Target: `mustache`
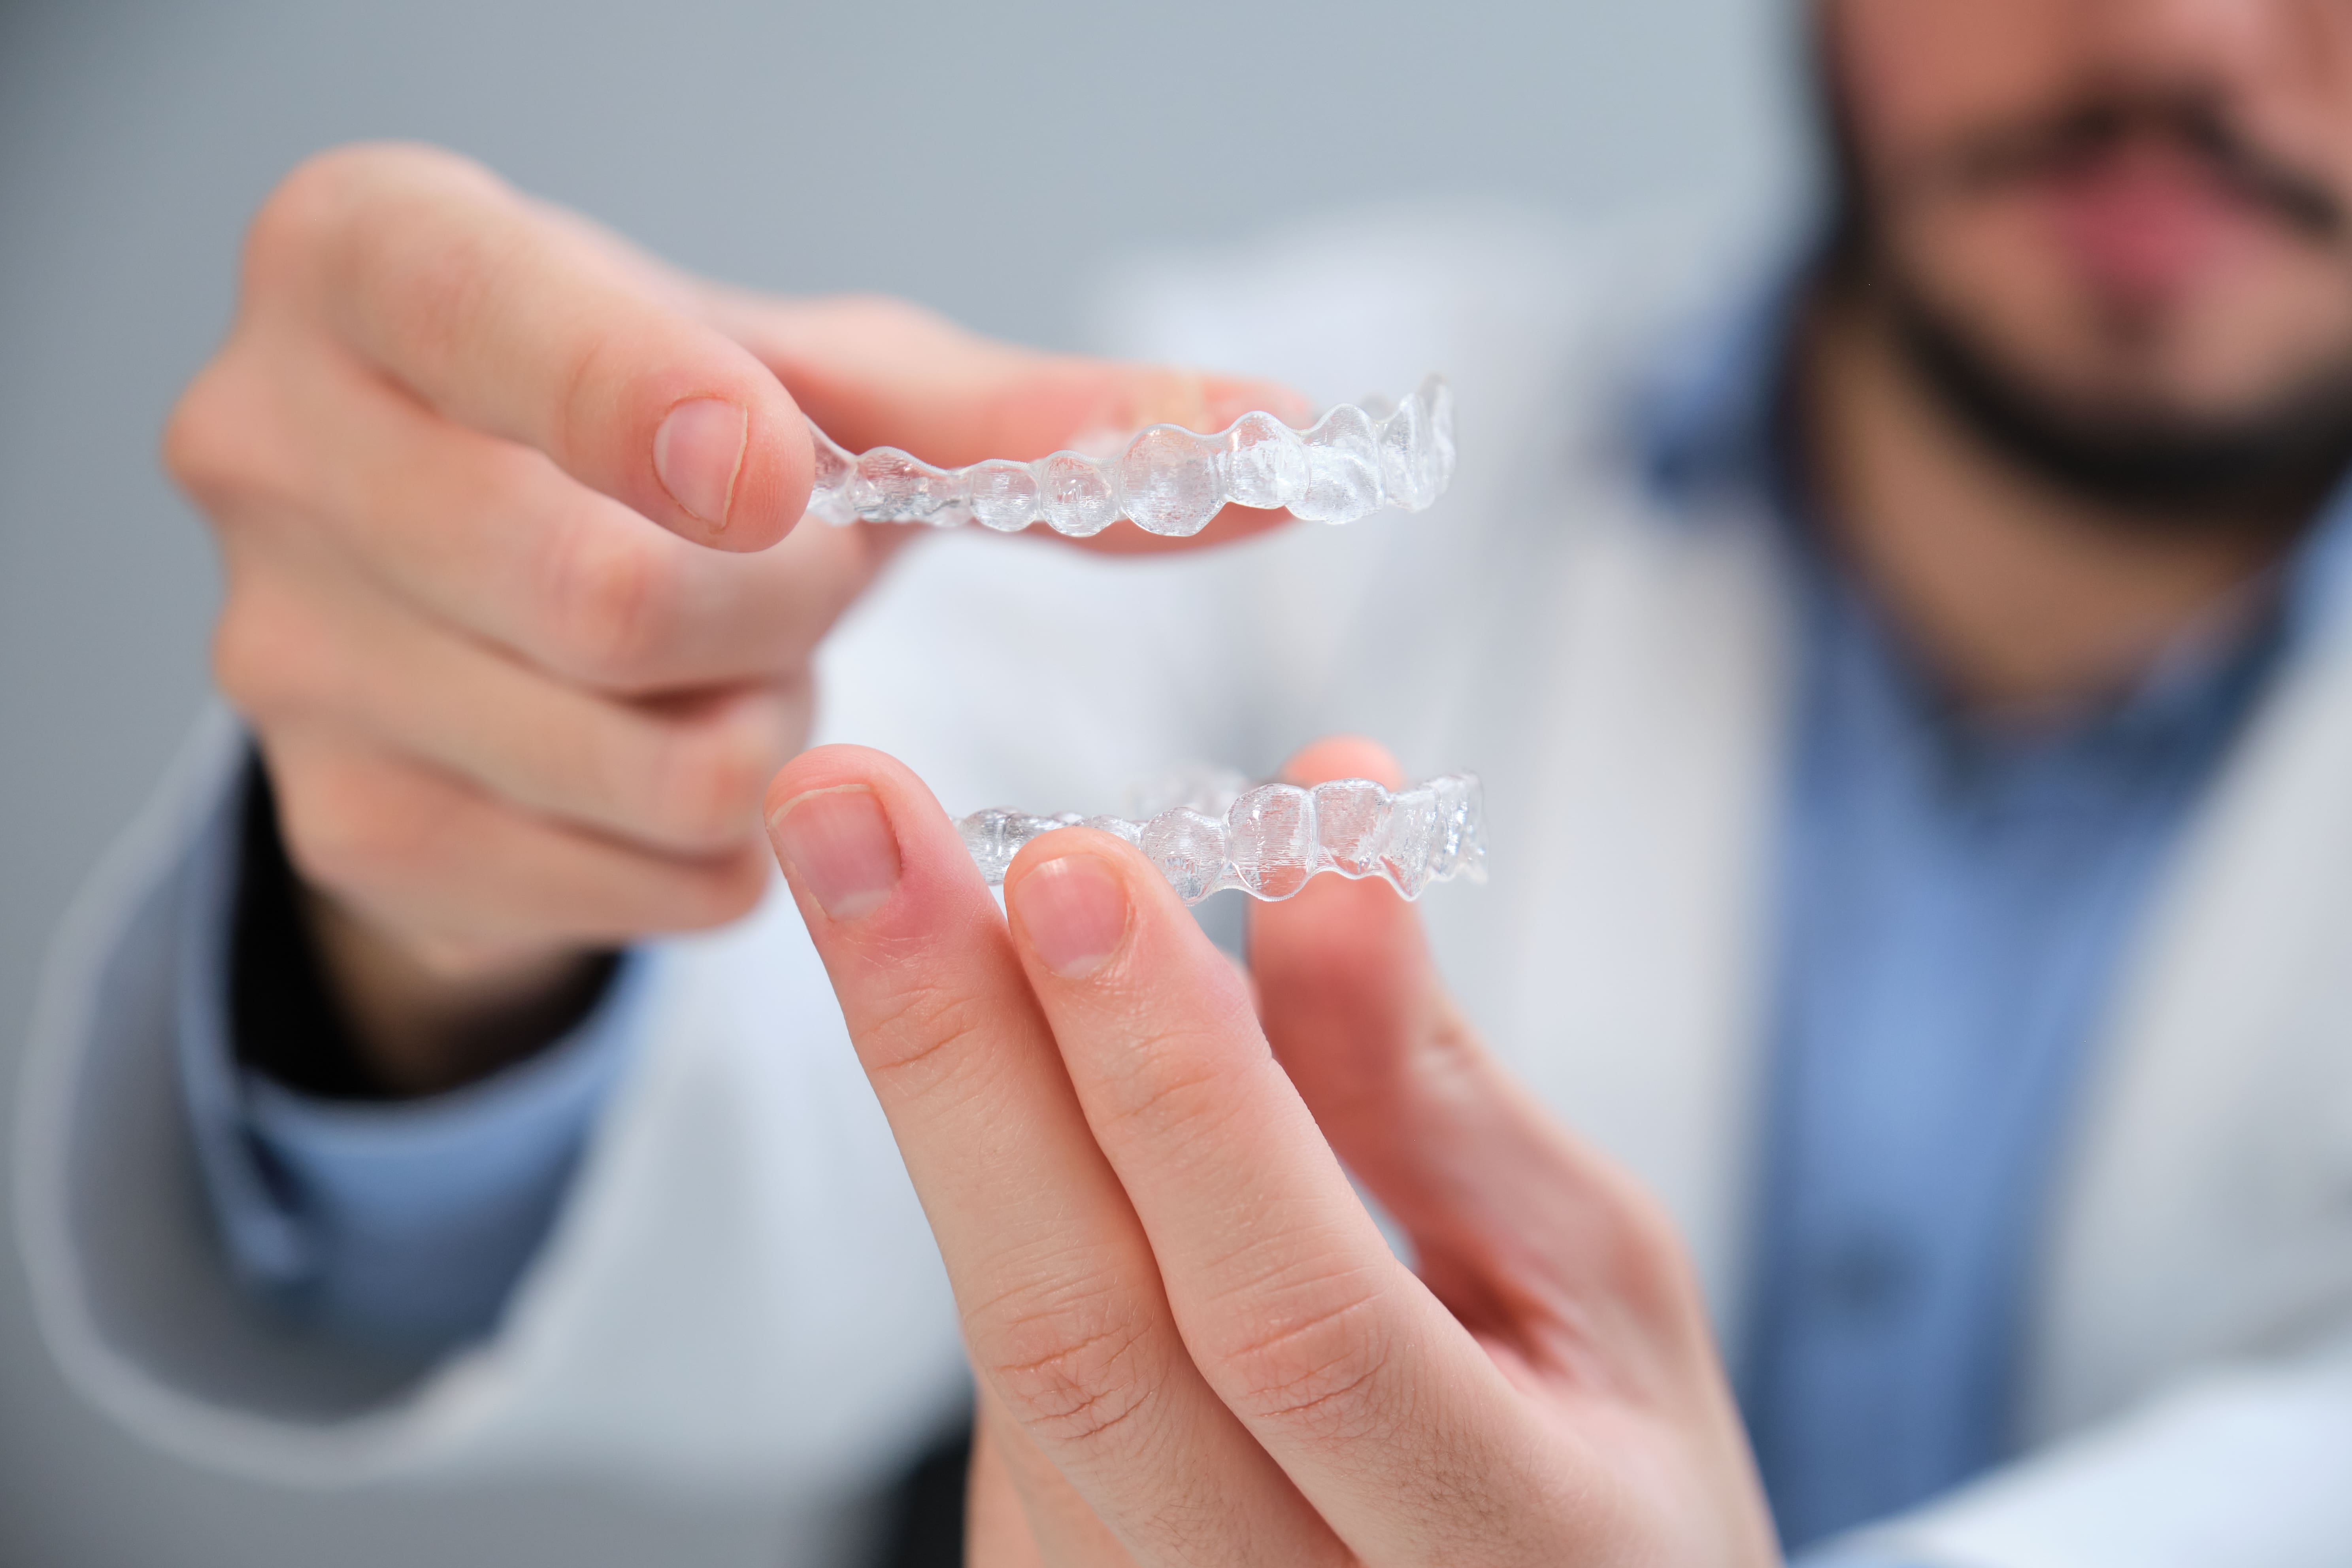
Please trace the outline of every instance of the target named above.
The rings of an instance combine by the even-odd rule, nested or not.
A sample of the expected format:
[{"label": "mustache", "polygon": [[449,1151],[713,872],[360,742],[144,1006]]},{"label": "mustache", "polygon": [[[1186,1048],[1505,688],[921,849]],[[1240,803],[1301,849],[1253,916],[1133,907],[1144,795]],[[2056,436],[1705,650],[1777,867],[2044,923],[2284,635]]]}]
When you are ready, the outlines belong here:
[{"label": "mustache", "polygon": [[1936,173],[1970,190],[1984,190],[2027,179],[2073,174],[2124,146],[2144,141],[2167,144],[2196,160],[2224,188],[2271,213],[2310,239],[2331,243],[2344,237],[2347,216],[2345,203],[2325,181],[2267,152],[2242,131],[2213,98],[2198,94],[2096,97],[2040,120],[1981,132],[1936,161]]}]

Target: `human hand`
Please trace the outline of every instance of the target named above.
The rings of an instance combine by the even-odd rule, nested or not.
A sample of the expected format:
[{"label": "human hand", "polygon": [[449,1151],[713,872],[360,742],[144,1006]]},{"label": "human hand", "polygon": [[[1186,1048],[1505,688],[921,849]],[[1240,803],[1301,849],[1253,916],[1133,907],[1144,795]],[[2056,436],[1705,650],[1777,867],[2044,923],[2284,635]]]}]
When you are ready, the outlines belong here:
[{"label": "human hand", "polygon": [[[1264,386],[1046,355],[981,340],[915,309],[881,300],[779,301],[698,283],[447,153],[375,145],[324,153],[289,177],[252,226],[234,330],[178,405],[165,439],[168,466],[215,527],[228,584],[215,650],[217,681],[256,731],[329,968],[383,1078],[421,1090],[472,1076],[453,1042],[480,1036],[457,1025],[562,987],[595,949],[735,918],[765,887],[756,808],[761,784],[808,734],[812,651],[909,530],[795,528],[809,492],[813,458],[803,412],[853,449],[889,442],[940,463],[1038,455],[1087,430],[1176,418],[1211,428],[1283,393]],[[1281,515],[1229,509],[1203,542],[1272,525]],[[1101,537],[1109,549],[1146,537],[1123,526]]]},{"label": "human hand", "polygon": [[[903,767],[871,751],[827,747],[795,759],[770,788],[771,836],[947,1261],[981,1394],[968,1552],[973,1563],[1774,1563],[1778,1549],[1689,1268],[1667,1220],[1632,1181],[1545,1116],[1474,1038],[1440,989],[1412,910],[1382,885],[1320,879],[1290,901],[1256,908],[1252,951],[1260,1005],[1142,856],[1108,834],[1065,829],[1027,845],[1005,878],[1007,929],[940,807]],[[1376,748],[1330,742],[1300,757],[1293,777],[1394,776]],[[1394,1258],[1341,1171],[1343,1158],[1398,1219],[1421,1258],[1419,1276]]]}]

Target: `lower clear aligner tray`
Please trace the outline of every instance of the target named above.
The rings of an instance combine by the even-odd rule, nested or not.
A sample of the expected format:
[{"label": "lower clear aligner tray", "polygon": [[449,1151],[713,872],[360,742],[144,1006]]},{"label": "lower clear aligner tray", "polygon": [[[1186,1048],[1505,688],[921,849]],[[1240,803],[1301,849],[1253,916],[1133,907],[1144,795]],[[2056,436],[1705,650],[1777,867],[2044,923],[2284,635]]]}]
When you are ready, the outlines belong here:
[{"label": "lower clear aligner tray", "polygon": [[1195,774],[1189,784],[1142,805],[1139,819],[1066,814],[1042,817],[997,807],[960,818],[957,829],[990,886],[999,886],[1020,847],[1037,837],[1065,826],[1086,826],[1112,834],[1140,848],[1189,905],[1228,888],[1270,902],[1293,897],[1312,877],[1327,871],[1355,879],[1381,878],[1410,900],[1433,883],[1458,878],[1483,883],[1486,870],[1482,795],[1476,776],[1454,773],[1393,793],[1367,779],[1331,781],[1307,787],[1278,783],[1251,786],[1233,774]]},{"label": "lower clear aligner tray", "polygon": [[1226,505],[1287,510],[1301,519],[1345,524],[1386,506],[1419,511],[1444,493],[1456,465],[1452,394],[1442,377],[1431,374],[1413,394],[1393,404],[1381,397],[1333,407],[1303,432],[1266,412],[1246,413],[1221,433],[1203,435],[1165,423],[1138,432],[1105,456],[1066,449],[1030,462],[992,458],[953,470],[936,468],[887,446],[853,456],[815,427],[816,478],[807,513],[830,523],[919,522],[946,527],[974,521],[1010,532],[1041,521],[1066,536],[1090,537],[1123,516],[1154,535],[1195,534]]}]

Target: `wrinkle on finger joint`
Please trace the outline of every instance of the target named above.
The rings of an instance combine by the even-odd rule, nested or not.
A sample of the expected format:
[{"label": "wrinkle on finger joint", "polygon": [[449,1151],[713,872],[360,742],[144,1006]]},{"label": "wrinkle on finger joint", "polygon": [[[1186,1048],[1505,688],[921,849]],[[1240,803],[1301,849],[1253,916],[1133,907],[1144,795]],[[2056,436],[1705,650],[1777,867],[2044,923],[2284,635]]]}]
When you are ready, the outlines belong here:
[{"label": "wrinkle on finger joint", "polygon": [[[916,981],[870,1005],[857,1030],[863,1058],[878,1089],[918,1097],[932,1092],[943,1082],[955,1079],[974,1056],[984,1056],[992,1037],[1003,1035],[1004,1023],[1001,1004],[940,981]],[[893,966],[918,969],[927,961],[922,954],[909,954]]]},{"label": "wrinkle on finger joint", "polygon": [[1145,1364],[1150,1331],[1097,1300],[1047,1308],[1032,1316],[1018,1315],[985,1334],[995,1349],[984,1360],[991,1384],[1010,1415],[1034,1436],[1057,1444],[1093,1445],[1123,1428],[1158,1396],[1165,1380],[1160,1369]]},{"label": "wrinkle on finger joint", "polygon": [[1318,1440],[1356,1440],[1374,1434],[1386,1425],[1379,1387],[1391,1359],[1388,1337],[1379,1322],[1374,1292],[1351,1292],[1318,1308],[1297,1321],[1276,1323],[1220,1351],[1213,1359],[1213,1380],[1245,1420],[1303,1427]]}]

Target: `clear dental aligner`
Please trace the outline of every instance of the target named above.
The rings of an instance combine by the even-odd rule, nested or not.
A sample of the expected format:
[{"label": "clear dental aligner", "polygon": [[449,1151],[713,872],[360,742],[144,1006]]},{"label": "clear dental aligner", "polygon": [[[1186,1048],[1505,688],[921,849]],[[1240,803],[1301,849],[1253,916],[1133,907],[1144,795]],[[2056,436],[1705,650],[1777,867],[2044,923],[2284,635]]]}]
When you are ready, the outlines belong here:
[{"label": "clear dental aligner", "polygon": [[1246,413],[1220,434],[1202,435],[1168,423],[1152,426],[1129,438],[1108,456],[1063,450],[1031,462],[992,458],[953,470],[937,468],[893,447],[853,456],[814,427],[817,479],[807,512],[828,522],[922,522],[943,527],[972,521],[1010,532],[1041,521],[1066,536],[1092,536],[1123,515],[1155,535],[1195,534],[1225,505],[1287,509],[1302,519],[1347,523],[1385,506],[1421,510],[1444,492],[1455,466],[1452,393],[1441,376],[1432,375],[1399,403],[1381,398],[1331,408],[1306,431],[1295,429],[1269,412]]},{"label": "clear dental aligner", "polygon": [[1307,787],[1273,783],[1171,805],[1139,821],[1110,816],[1033,816],[1001,808],[979,811],[958,821],[958,831],[991,886],[998,886],[1019,849],[1032,839],[1062,826],[1081,826],[1109,832],[1141,848],[1189,905],[1223,889],[1236,889],[1265,901],[1293,897],[1313,876],[1326,871],[1358,879],[1379,876],[1409,900],[1432,883],[1458,877],[1483,882],[1486,873],[1481,791],[1474,774],[1446,774],[1395,794],[1369,780],[1339,780]]}]

